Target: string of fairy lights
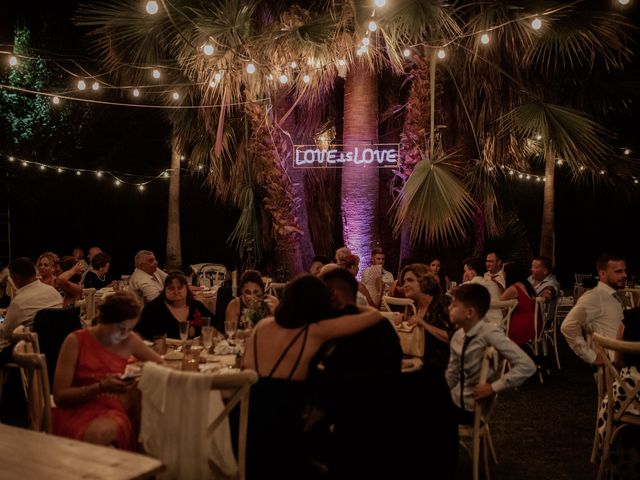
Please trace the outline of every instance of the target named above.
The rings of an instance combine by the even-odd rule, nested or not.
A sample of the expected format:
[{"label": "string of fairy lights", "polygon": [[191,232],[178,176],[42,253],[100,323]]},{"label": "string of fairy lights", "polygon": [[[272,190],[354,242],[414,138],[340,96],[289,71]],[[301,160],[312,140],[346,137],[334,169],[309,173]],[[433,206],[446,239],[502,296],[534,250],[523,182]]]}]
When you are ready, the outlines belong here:
[{"label": "string of fairy lights", "polygon": [[[184,95],[180,90],[192,87],[205,87],[216,88],[224,78],[225,72],[218,69],[210,82],[174,84],[161,83],[165,72],[179,67],[169,66],[121,64],[121,67],[148,70],[151,83],[136,85],[114,85],[108,81],[110,72],[91,73],[73,57],[46,55],[30,55],[16,52],[13,45],[0,45],[0,57],[5,56],[10,69],[19,69],[22,61],[40,60],[54,64],[71,77],[74,88],[38,90],[10,85],[0,84],[0,89],[48,97],[54,106],[60,106],[63,101],[73,101],[138,108],[181,109],[220,108],[221,104],[199,105],[183,104]],[[445,60],[448,46],[457,44],[461,39],[476,35],[481,45],[490,45],[491,33],[512,23],[523,21],[528,22],[531,28],[536,31],[543,29],[545,17],[578,3],[574,1],[554,9],[530,14],[490,27],[478,32],[463,32],[454,38],[444,39],[437,45],[423,43],[406,46],[401,53],[408,60],[415,54],[415,49],[420,46],[434,49],[438,59]],[[54,170],[59,173],[70,172],[77,176],[91,174],[98,178],[111,177],[115,186],[134,185],[142,192],[149,183],[169,177],[171,170],[165,170],[154,176],[142,176],[102,170],[79,169],[43,163],[4,154],[8,162],[27,168],[31,166],[41,171]],[[292,71],[305,85],[310,83],[314,72],[326,67],[309,57],[304,68],[302,61],[292,59],[284,66],[264,66],[247,56],[243,68],[247,75],[263,74],[267,81],[277,81],[283,86],[291,83]],[[356,56],[368,54],[373,34],[383,27],[376,21],[378,11],[386,6],[387,0],[372,0],[372,9],[364,30],[364,35],[356,46]],[[505,178],[542,183],[546,182],[546,176],[518,170],[508,166],[498,165],[493,168],[502,170]],[[142,0],[146,13],[152,16],[160,14],[163,9],[171,20],[171,14],[165,1]],[[216,44],[210,37],[199,46],[192,45],[197,54],[212,57],[217,50],[223,50],[226,46]],[[97,98],[90,98],[86,94],[99,95],[102,90],[117,91],[125,94],[131,101],[113,101]],[[337,58],[334,63],[339,70],[347,67],[346,58]],[[631,0],[616,0],[624,8]],[[632,150],[625,148],[622,154],[630,155]],[[557,165],[561,167],[564,161],[557,159]],[[632,177],[633,183],[638,184],[638,178]],[[129,180],[130,176],[145,180]],[[75,73],[72,68],[78,69],[82,73]],[[230,105],[243,105],[245,101]],[[593,173],[606,174],[605,170]],[[268,97],[258,100],[268,102]],[[152,100],[163,99],[160,103]],[[201,164],[196,171],[204,168]]]}]

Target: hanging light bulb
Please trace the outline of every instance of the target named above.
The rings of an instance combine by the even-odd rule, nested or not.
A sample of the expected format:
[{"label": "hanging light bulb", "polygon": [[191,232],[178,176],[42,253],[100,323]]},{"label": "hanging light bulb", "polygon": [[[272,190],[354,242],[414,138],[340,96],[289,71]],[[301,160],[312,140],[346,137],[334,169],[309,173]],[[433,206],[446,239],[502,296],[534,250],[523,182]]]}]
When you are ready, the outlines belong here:
[{"label": "hanging light bulb", "polygon": [[246,67],[246,69],[247,73],[251,74],[255,73],[256,69],[255,65],[252,63],[248,63]]},{"label": "hanging light bulb", "polygon": [[163,173],[163,177],[167,178],[169,177],[169,173],[168,171],[164,171]]},{"label": "hanging light bulb", "polygon": [[179,93],[177,92],[173,92],[172,95],[173,100],[178,100],[180,97]]},{"label": "hanging light bulb", "polygon": [[283,74],[279,76],[279,80],[281,84],[287,84],[288,82],[288,77],[285,75]]},{"label": "hanging light bulb", "polygon": [[542,21],[538,18],[536,17],[531,23],[531,25],[534,30],[538,30],[540,29],[542,25]]},{"label": "hanging light bulb", "polygon": [[214,75],[214,79],[217,83],[218,82],[221,80],[221,75],[223,75],[219,72],[218,72]]},{"label": "hanging light bulb", "polygon": [[76,170],[76,175],[79,176],[81,175],[81,171],[80,170]]},{"label": "hanging light bulb", "polygon": [[96,91],[99,90],[100,86],[100,84],[96,81],[97,82],[93,82],[92,86],[92,90]]},{"label": "hanging light bulb", "polygon": [[23,161],[22,164],[23,167],[27,167],[28,166],[28,162],[27,161]]},{"label": "hanging light bulb", "polygon": [[489,35],[487,33],[483,33],[485,34],[482,34],[480,39],[481,43],[485,45],[489,43],[490,39]]},{"label": "hanging light bulb", "polygon": [[40,167],[41,170],[45,170],[45,165],[41,164]]},{"label": "hanging light bulb", "polygon": [[104,175],[103,174],[101,171],[97,171],[96,174],[97,177],[100,178]]},{"label": "hanging light bulb", "polygon": [[296,61],[292,61],[290,64],[290,65],[292,69],[296,69],[298,66],[298,65]]},{"label": "hanging light bulb", "polygon": [[374,3],[376,7],[380,7],[380,8],[385,6],[386,4],[386,0],[375,0]]},{"label": "hanging light bulb", "polygon": [[143,184],[139,184],[138,187],[139,191],[144,191],[145,187]]},{"label": "hanging light bulb", "polygon": [[140,96],[140,92],[139,89],[135,88],[137,89],[133,89],[132,93],[134,97],[138,97]]},{"label": "hanging light bulb", "polygon": [[86,88],[86,82],[82,79],[77,82],[77,88],[80,90],[85,90]]},{"label": "hanging light bulb", "polygon": [[157,2],[153,0],[149,0],[146,4],[145,8],[147,13],[153,15],[157,13],[159,9],[158,4]]},{"label": "hanging light bulb", "polygon": [[623,153],[625,154],[623,155],[629,155],[631,154],[631,150],[628,148],[626,148]]},{"label": "hanging light bulb", "polygon": [[214,55],[213,54],[215,50],[213,45],[209,44],[205,44],[203,47],[203,53],[208,56]]},{"label": "hanging light bulb", "polygon": [[367,46],[370,44],[370,41],[368,37],[366,37],[362,39],[362,45]]},{"label": "hanging light bulb", "polygon": [[443,59],[446,57],[446,53],[444,49],[440,49],[437,53],[438,58]]},{"label": "hanging light bulb", "polygon": [[58,167],[57,170],[58,173],[62,173],[63,171],[64,170],[60,167]]},{"label": "hanging light bulb", "polygon": [[153,68],[152,73],[153,78],[158,79],[161,77],[161,73],[160,70],[156,69],[154,69]]},{"label": "hanging light bulb", "polygon": [[274,78],[273,74],[268,74],[267,76],[267,80],[271,80],[270,81],[274,79]]},{"label": "hanging light bulb", "polygon": [[15,160],[16,159],[12,156],[9,156],[8,158],[10,162],[14,162]]},{"label": "hanging light bulb", "polygon": [[341,66],[345,66],[346,64],[346,60],[344,59],[339,59],[338,61],[338,65]]},{"label": "hanging light bulb", "polygon": [[403,50],[403,55],[404,57],[409,58],[411,55],[411,50],[407,48]]},{"label": "hanging light bulb", "polygon": [[53,104],[57,105],[60,104],[60,98],[58,96],[54,96],[52,99]]},{"label": "hanging light bulb", "polygon": [[304,84],[305,83],[309,83],[311,78],[310,77],[308,74],[305,74],[303,77]]},{"label": "hanging light bulb", "polygon": [[618,2],[619,4],[624,6],[629,4],[630,2],[630,0],[618,0]]},{"label": "hanging light bulb", "polygon": [[9,59],[9,65],[13,67],[17,65],[18,64],[18,60],[17,57],[12,55]]},{"label": "hanging light bulb", "polygon": [[114,183],[115,185],[115,186],[119,187],[121,185],[121,181],[117,179],[116,179]]},{"label": "hanging light bulb", "polygon": [[378,27],[376,22],[372,20],[372,21],[369,22],[368,27],[369,31],[374,32],[376,31]]}]

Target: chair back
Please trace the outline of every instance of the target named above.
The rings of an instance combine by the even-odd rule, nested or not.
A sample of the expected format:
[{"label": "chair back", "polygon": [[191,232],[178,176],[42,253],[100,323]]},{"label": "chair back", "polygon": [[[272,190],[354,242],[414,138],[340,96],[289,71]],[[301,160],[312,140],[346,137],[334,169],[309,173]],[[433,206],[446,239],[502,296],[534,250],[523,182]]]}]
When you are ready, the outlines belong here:
[{"label": "chair back", "polygon": [[585,280],[589,280],[593,278],[594,278],[593,274],[587,274],[575,273],[574,276],[575,284],[578,285],[582,285]]},{"label": "chair back", "polygon": [[[604,421],[604,438],[601,445],[602,449],[597,479],[603,478],[610,447],[614,442],[618,432],[626,426],[631,425],[640,426],[640,417],[630,412],[633,407],[637,408],[640,395],[640,383],[631,379],[624,378],[612,360],[612,353],[640,355],[640,342],[621,341],[605,337],[595,332],[591,338],[593,348],[602,359],[603,363],[598,366],[598,372],[597,377],[599,394],[605,393],[608,399]],[[598,441],[596,432],[592,454],[592,461],[595,460]]]},{"label": "chair back", "polygon": [[227,270],[225,266],[221,264],[209,263],[200,264],[192,265],[192,268],[196,274],[197,282],[198,286],[210,287],[219,286],[223,284],[227,276]]},{"label": "chair back", "polygon": [[490,310],[497,310],[501,312],[502,317],[502,321],[499,326],[504,330],[502,331],[508,332],[511,317],[518,304],[518,299],[512,299],[510,300],[505,300],[495,301],[491,302],[490,306]]},{"label": "chair back", "polygon": [[634,308],[640,306],[640,288],[625,288],[618,291],[621,294],[625,304],[625,308],[629,309]]},{"label": "chair back", "polygon": [[67,335],[74,331],[82,328],[82,324],[80,318],[80,309],[76,307],[67,307],[65,308],[49,308],[38,311],[34,319],[32,330],[38,334],[40,347],[40,351],[45,354],[49,379],[52,382],[60,349]]},{"label": "chair back", "polygon": [[96,316],[96,300],[95,296],[96,290],[95,288],[87,288],[83,290],[83,298],[79,301],[80,311],[80,316],[83,325],[90,326]]},{"label": "chair back", "polygon": [[13,349],[13,359],[20,369],[27,402],[30,426],[33,430],[47,433],[51,433],[52,429],[52,420],[50,387],[45,356],[40,353],[36,353],[33,344],[27,340],[20,340]]}]

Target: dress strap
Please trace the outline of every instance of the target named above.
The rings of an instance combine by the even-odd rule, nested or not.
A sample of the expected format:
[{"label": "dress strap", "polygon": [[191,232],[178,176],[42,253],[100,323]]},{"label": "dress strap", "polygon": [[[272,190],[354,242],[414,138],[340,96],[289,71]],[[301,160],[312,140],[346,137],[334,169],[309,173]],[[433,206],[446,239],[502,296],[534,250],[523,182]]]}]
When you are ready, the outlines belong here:
[{"label": "dress strap", "polygon": [[306,346],[306,343],[308,335],[308,324],[304,329],[304,334],[303,338],[302,345],[295,363],[287,379],[287,380],[291,380],[291,379],[297,368],[301,359]]},{"label": "dress strap", "polygon": [[[306,342],[306,333],[308,330],[308,325],[303,328],[299,330],[292,340],[289,343],[283,351],[276,362],[267,377],[271,377],[277,369],[284,358],[290,349],[296,342],[301,335],[305,332],[303,347]],[[296,369],[299,359],[299,357],[294,367],[294,371]],[[292,373],[288,376],[291,378]]]}]

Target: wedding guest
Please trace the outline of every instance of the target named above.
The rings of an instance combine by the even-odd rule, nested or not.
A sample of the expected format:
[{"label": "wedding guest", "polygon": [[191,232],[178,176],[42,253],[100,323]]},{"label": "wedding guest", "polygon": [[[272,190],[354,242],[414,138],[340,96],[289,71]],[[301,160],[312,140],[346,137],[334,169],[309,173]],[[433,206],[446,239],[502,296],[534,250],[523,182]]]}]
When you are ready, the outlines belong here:
[{"label": "wedding guest", "polygon": [[508,337],[521,347],[534,338],[535,332],[534,318],[535,312],[535,291],[529,282],[527,281],[525,269],[520,262],[507,262],[504,267],[507,288],[501,296],[501,300],[507,300],[516,299],[518,304],[512,314],[509,326]]},{"label": "wedding guest", "polygon": [[[453,289],[450,293],[452,301],[449,307],[450,318],[454,325],[459,328],[453,336],[451,342],[451,356],[445,376],[451,392],[452,399],[458,409],[458,421],[462,424],[473,424],[475,406],[475,402],[486,398],[505,389],[517,387],[536,372],[535,364],[513,341],[509,340],[499,328],[485,321],[484,317],[490,306],[490,295],[486,288],[477,284],[465,284]],[[480,366],[485,349],[492,345],[501,356],[509,361],[509,370],[498,380],[480,384]],[[495,371],[490,367],[489,379],[493,378]]]},{"label": "wedding guest", "polygon": [[98,308],[99,312],[97,325],[71,333],[65,340],[60,351],[54,378],[53,392],[56,404],[53,414],[53,434],[99,444],[114,446],[122,449],[135,450],[136,436],[132,420],[139,414],[139,404],[136,400],[134,379],[121,377],[131,356],[141,361],[153,361],[161,364],[162,359],[152,350],[146,346],[139,336],[132,332],[139,319],[140,304],[134,294],[129,292],[119,292],[108,297]]},{"label": "wedding guest", "polygon": [[606,253],[599,258],[596,265],[599,279],[597,286],[583,294],[566,316],[561,326],[561,331],[574,353],[589,364],[598,365],[602,364],[602,360],[590,346],[585,339],[585,333],[598,333],[606,337],[615,338],[623,317],[623,306],[618,290],[625,287],[627,277],[625,260],[617,255]]},{"label": "wedding guest", "polygon": [[309,269],[309,273],[313,275],[319,275],[321,268],[325,265],[331,263],[331,259],[325,256],[321,255],[316,255],[318,256],[313,257],[312,263]]},{"label": "wedding guest", "polygon": [[95,288],[98,290],[112,285],[113,281],[109,273],[111,259],[107,254],[101,253],[97,253],[93,258],[91,262],[91,271],[87,272],[84,278],[84,288]]},{"label": "wedding guest", "polygon": [[502,294],[506,288],[505,273],[503,267],[503,262],[501,258],[495,251],[487,252],[486,259],[486,267],[487,271],[484,275],[484,278],[488,280],[493,281],[498,285],[500,289],[500,293]]},{"label": "wedding guest", "polygon": [[129,286],[142,297],[146,304],[159,296],[163,288],[167,274],[158,268],[158,263],[153,252],[146,250],[140,250],[135,257],[135,263],[136,267],[129,281]]},{"label": "wedding guest", "polygon": [[81,262],[84,270],[85,272],[89,270],[90,266],[84,258],[84,250],[80,247],[75,247],[73,251],[72,255],[76,261],[77,262]]},{"label": "wedding guest", "polygon": [[307,396],[306,380],[311,360],[323,344],[329,340],[349,335],[384,321],[379,312],[366,306],[359,315],[351,315],[335,319],[329,319],[331,311],[329,290],[319,278],[311,275],[304,275],[294,280],[284,291],[282,301],[275,310],[275,316],[269,316],[257,324],[246,344],[244,367],[257,371],[260,377],[258,381],[252,388],[250,407],[249,433],[247,449],[247,478],[306,478],[300,438],[302,430],[302,412]]},{"label": "wedding guest", "polygon": [[534,289],[537,296],[543,296],[548,303],[558,297],[560,290],[560,285],[555,276],[551,271],[552,265],[551,259],[544,256],[538,256],[533,258],[531,265],[531,275],[527,279]]},{"label": "wedding guest", "polygon": [[437,276],[440,282],[441,288],[442,286],[443,291],[446,291],[449,281],[449,277],[447,276],[442,268],[442,260],[438,257],[433,257],[428,264],[430,273],[431,273]]},{"label": "wedding guest", "polygon": [[39,278],[42,283],[55,287],[55,280],[59,271],[59,256],[52,252],[45,252],[39,256],[36,262],[36,267],[38,271]]},{"label": "wedding guest", "polygon": [[277,298],[271,295],[265,295],[264,291],[265,287],[261,273],[255,270],[247,270],[241,276],[238,284],[238,288],[240,295],[232,300],[228,305],[225,314],[225,320],[232,321],[240,321],[242,315],[245,310],[251,310],[253,319],[255,324],[260,319],[274,312],[279,302]]},{"label": "wedding guest", "polygon": [[56,288],[62,293],[64,300],[64,307],[74,305],[76,301],[82,299],[82,288],[81,281],[83,270],[82,262],[76,262],[75,258],[71,256],[65,256],[60,261],[60,267],[62,271],[57,277],[55,283]]},{"label": "wedding guest", "polygon": [[[356,278],[358,273],[360,260],[358,256],[351,254],[352,255],[341,256],[341,259],[337,262],[337,266],[345,268],[352,273],[352,275]],[[362,282],[358,282],[358,287],[357,304],[363,306],[367,305],[377,307],[368,290]]]},{"label": "wedding guest", "polygon": [[385,256],[384,251],[380,248],[374,248],[371,253],[371,265],[364,270],[362,276],[362,283],[366,288],[374,302],[374,306],[379,307],[381,303],[382,296],[389,294],[394,278],[392,273],[384,269]]},{"label": "wedding guest", "polygon": [[170,338],[180,338],[179,331],[179,322],[190,322],[190,337],[199,336],[202,323],[202,317],[210,317],[212,326],[216,326],[218,330],[224,331],[224,327],[216,324],[214,315],[199,301],[194,298],[189,286],[187,277],[181,272],[170,272],[166,277],[161,295],[149,303],[145,305],[142,311],[140,321],[134,329],[145,338],[151,340],[157,336],[166,335]]},{"label": "wedding guest", "polygon": [[[496,282],[485,279],[483,276],[485,272],[485,265],[481,258],[468,258],[463,261],[463,267],[464,271],[463,276],[463,284],[470,283],[474,283],[482,285],[489,291],[491,298],[491,302],[497,302],[501,300],[500,290]],[[500,326],[502,323],[503,317],[502,312],[498,309],[490,309],[486,315],[487,321]]]}]

